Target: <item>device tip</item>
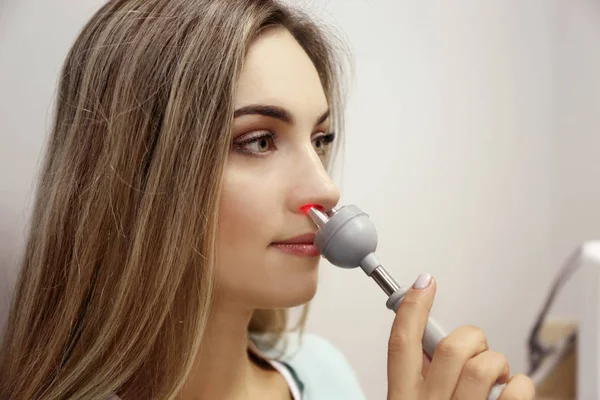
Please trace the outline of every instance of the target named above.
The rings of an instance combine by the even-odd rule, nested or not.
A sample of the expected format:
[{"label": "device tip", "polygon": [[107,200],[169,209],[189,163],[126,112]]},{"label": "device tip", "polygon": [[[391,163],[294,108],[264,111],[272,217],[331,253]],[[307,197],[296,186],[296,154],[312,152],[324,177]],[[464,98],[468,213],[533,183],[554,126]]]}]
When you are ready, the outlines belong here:
[{"label": "device tip", "polygon": [[316,206],[312,204],[308,204],[301,207],[300,210],[304,213],[308,215],[310,209]]},{"label": "device tip", "polygon": [[329,220],[329,217],[323,212],[314,207],[312,207],[308,209],[308,214],[316,225],[320,228]]}]

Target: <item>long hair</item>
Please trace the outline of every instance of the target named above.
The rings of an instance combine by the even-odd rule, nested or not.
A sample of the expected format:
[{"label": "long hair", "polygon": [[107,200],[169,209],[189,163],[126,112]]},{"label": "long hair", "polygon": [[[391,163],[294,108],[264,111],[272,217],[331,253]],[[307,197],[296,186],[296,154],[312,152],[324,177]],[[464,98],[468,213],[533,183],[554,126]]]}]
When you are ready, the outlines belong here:
[{"label": "long hair", "polygon": [[[201,342],[211,310],[214,287],[214,252],[222,172],[230,148],[234,90],[249,44],[267,27],[280,26],[290,31],[314,63],[327,96],[337,133],[342,129],[340,71],[336,48],[325,36],[324,31],[306,17],[271,0],[113,0],[100,9],[85,26],[69,52],[61,73],[53,127],[48,141],[29,230],[29,235],[0,351],[0,399],[104,399],[117,390],[124,399],[174,399],[188,375]],[[258,310],[248,328],[256,332],[282,333],[286,326],[284,310]]]}]

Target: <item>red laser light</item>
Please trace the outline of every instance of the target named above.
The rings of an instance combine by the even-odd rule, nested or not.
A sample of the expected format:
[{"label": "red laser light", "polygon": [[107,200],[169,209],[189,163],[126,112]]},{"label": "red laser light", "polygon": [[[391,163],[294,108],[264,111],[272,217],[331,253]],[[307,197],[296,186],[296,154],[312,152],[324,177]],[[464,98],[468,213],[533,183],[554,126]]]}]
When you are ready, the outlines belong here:
[{"label": "red laser light", "polygon": [[302,206],[300,209],[303,213],[308,214],[309,210],[314,207],[315,208],[321,211],[323,211],[323,207],[319,205],[315,204],[307,204],[309,205]]}]

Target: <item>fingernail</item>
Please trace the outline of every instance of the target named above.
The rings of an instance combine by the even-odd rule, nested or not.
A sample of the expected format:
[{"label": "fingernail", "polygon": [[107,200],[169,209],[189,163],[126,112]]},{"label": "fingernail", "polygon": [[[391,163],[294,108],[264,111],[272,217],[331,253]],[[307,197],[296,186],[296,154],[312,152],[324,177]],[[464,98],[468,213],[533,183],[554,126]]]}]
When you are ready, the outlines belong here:
[{"label": "fingernail", "polygon": [[428,287],[431,281],[432,276],[430,274],[426,273],[424,274],[420,274],[414,283],[413,286],[414,289],[424,289]]}]

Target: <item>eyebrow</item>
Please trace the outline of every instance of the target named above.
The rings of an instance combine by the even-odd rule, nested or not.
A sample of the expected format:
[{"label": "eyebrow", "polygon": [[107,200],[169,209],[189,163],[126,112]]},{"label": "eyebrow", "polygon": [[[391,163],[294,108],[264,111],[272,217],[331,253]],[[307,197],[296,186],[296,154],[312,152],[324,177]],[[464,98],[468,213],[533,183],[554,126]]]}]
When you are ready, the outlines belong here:
[{"label": "eyebrow", "polygon": [[[278,119],[288,124],[295,124],[295,119],[289,111],[279,106],[265,105],[248,105],[234,111],[234,118],[246,115],[260,115],[272,118]],[[326,121],[330,114],[330,110],[328,109],[316,121],[315,125],[319,125]]]}]

